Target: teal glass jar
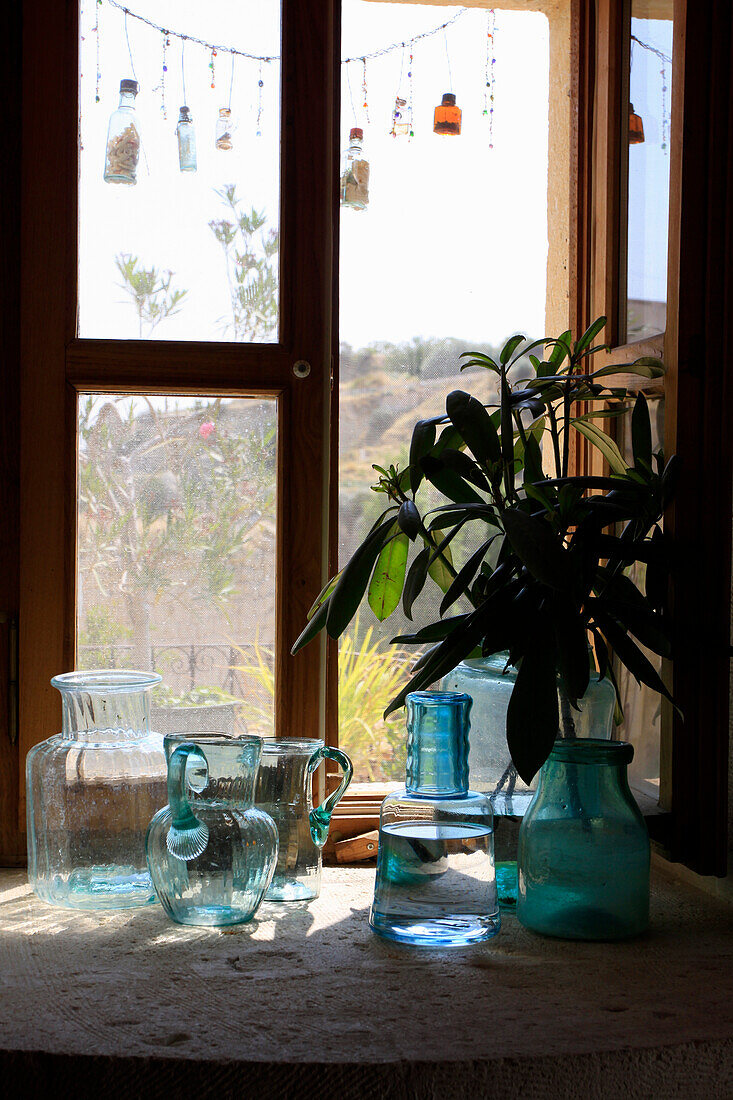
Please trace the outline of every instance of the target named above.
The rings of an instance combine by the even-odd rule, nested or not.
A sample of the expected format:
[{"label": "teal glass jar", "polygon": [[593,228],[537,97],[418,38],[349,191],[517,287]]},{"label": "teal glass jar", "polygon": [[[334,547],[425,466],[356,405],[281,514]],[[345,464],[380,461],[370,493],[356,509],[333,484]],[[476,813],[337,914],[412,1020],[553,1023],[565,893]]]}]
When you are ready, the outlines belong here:
[{"label": "teal glass jar", "polygon": [[484,940],[499,931],[500,921],[496,890],[493,844],[493,816],[489,797],[468,789],[469,717],[472,702],[466,694],[425,691],[407,695],[407,758],[405,787],[387,796],[381,808],[376,883],[369,923],[375,932],[389,939],[420,946],[462,946]]},{"label": "teal glass jar", "polygon": [[519,831],[517,916],[522,924],[533,931],[556,937],[585,940],[621,940],[640,934],[648,928],[650,848],[646,826],[628,786],[627,768],[634,755],[630,743],[591,739],[558,740],[541,771],[537,790]]},{"label": "teal glass jar", "polygon": [[[495,818],[495,848],[497,881],[500,905],[505,909],[514,909],[517,897],[516,849],[519,825],[536,791],[521,780],[512,764],[506,740],[506,713],[517,674],[515,668],[508,666],[509,654],[500,652],[489,657],[465,660],[441,680],[441,690],[467,693],[473,700],[471,719],[470,781],[473,788],[490,795]],[[587,691],[576,709],[569,707],[558,690],[558,703],[561,720],[560,735],[566,733],[579,738],[610,738],[612,734],[615,696],[612,684],[591,674]]]},{"label": "teal glass jar", "polygon": [[81,909],[118,909],[153,903],[155,896],[145,859],[144,838],[149,817],[165,802],[166,768],[162,737],[150,730],[150,694],[162,678],[154,673],[120,670],[72,672],[54,677],[50,683],[62,693],[63,731],[36,746],[29,752],[26,761],[28,878],[37,896],[52,904]]},{"label": "teal glass jar", "polygon": [[154,816],[147,831],[146,848],[149,871],[160,901],[168,916],[179,924],[203,926],[223,926],[247,922],[253,917],[272,879],[277,860],[278,831],[270,815],[254,807],[255,785],[262,752],[262,739],[251,735],[235,737],[216,733],[172,734],[164,738],[168,770],[168,804]]}]

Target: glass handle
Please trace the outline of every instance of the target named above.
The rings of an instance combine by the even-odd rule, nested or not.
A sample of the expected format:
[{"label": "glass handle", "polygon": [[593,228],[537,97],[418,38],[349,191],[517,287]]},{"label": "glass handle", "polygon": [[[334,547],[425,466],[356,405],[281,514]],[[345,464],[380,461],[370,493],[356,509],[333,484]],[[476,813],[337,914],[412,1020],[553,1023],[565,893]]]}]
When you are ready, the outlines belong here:
[{"label": "glass handle", "polygon": [[209,838],[209,830],[206,824],[198,819],[194,814],[187,796],[187,768],[190,757],[196,759],[205,778],[200,789],[205,786],[208,775],[208,762],[202,751],[194,744],[185,743],[176,747],[170,758],[168,768],[168,794],[172,823],[168,833],[166,843],[170,853],[180,859],[190,861],[201,855],[207,846]]},{"label": "glass handle", "polygon": [[335,807],[348,787],[353,775],[353,765],[348,755],[339,749],[326,746],[318,749],[311,758],[308,765],[308,771],[311,776],[320,764],[322,759],[329,759],[335,761],[343,771],[343,778],[338,788],[319,806],[310,811],[309,817],[311,837],[318,848],[323,847],[327,838],[332,814]]}]

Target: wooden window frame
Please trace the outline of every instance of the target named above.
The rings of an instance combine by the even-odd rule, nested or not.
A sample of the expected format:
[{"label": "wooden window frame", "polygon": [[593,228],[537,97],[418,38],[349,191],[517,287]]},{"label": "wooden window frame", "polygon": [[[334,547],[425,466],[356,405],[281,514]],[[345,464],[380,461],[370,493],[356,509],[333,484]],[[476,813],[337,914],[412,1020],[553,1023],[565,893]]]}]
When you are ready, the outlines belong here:
[{"label": "wooden window frame", "polygon": [[[730,6],[719,0],[703,5],[674,0],[670,157],[670,202],[666,333],[629,344],[620,341],[620,307],[625,286],[627,157],[628,41],[625,31],[630,11],[628,0],[591,0],[580,5],[580,71],[586,94],[581,102],[577,236],[578,283],[576,329],[581,332],[597,315],[607,315],[608,363],[624,363],[646,354],[664,359],[665,377],[655,382],[622,376],[620,384],[665,398],[665,454],[680,457],[681,473],[675,498],[665,517],[665,528],[676,551],[671,596],[674,619],[673,662],[666,662],[665,676],[680,710],[662,706],[661,772],[662,799],[670,811],[658,824],[657,836],[669,856],[702,874],[724,875],[727,870],[728,829],[727,812],[730,691],[731,475],[733,452],[725,415],[730,406],[730,372],[726,364],[726,340],[730,338],[733,291],[730,278],[716,278],[715,272],[729,272],[733,263],[730,168],[733,139],[732,82],[729,63],[733,32]],[[574,457],[576,471],[597,470],[599,458],[588,446],[579,446]],[[688,51],[696,65],[684,65]]]}]

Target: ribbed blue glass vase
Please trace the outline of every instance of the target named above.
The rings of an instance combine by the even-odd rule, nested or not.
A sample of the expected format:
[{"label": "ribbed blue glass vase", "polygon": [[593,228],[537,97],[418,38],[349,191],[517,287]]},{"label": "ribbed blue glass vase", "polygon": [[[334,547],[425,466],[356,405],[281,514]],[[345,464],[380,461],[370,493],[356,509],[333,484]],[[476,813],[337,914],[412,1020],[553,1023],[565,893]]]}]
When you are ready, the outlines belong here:
[{"label": "ribbed blue glass vase", "polygon": [[460,946],[481,941],[495,934],[500,926],[496,889],[493,844],[493,814],[488,796],[468,790],[469,718],[472,699],[463,693],[415,692],[407,696],[407,759],[405,788],[388,796],[383,802],[380,819],[378,864],[370,924],[375,932],[390,939],[421,946]]},{"label": "ribbed blue glass vase", "polygon": [[587,940],[618,940],[638,935],[648,927],[650,846],[646,826],[627,784],[627,766],[634,756],[631,744],[593,739],[558,740],[541,771],[537,792],[523,820],[519,834],[517,915],[521,923],[535,932],[564,938]]}]

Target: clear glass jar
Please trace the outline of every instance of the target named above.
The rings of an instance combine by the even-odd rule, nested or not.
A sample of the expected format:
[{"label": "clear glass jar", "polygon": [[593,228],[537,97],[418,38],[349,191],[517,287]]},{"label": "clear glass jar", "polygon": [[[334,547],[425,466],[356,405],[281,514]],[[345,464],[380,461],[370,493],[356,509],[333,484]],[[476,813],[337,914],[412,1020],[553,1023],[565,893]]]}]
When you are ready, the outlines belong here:
[{"label": "clear glass jar", "polygon": [[407,759],[405,788],[388,795],[381,806],[379,835],[378,862],[370,925],[376,933],[397,941],[424,946],[460,946],[482,941],[497,933],[500,927],[493,852],[493,816],[488,796],[468,790],[468,737],[471,700],[466,694],[425,691],[407,695]]},{"label": "clear glass jar", "polygon": [[176,130],[179,158],[179,167],[181,172],[195,172],[197,168],[196,143],[194,124],[191,116],[190,109],[186,106],[181,106],[179,114],[179,118]]},{"label": "clear glass jar", "polygon": [[531,930],[548,935],[580,940],[619,940],[640,934],[648,927],[650,846],[646,825],[627,784],[627,767],[634,755],[629,743],[589,739],[559,739],[541,771],[537,791],[520,827],[518,851],[519,881],[517,915],[521,923]]},{"label": "clear glass jar", "polygon": [[232,113],[230,108],[223,107],[219,109],[219,114],[216,125],[215,143],[215,147],[219,150],[227,151],[232,149],[233,145],[233,126]]},{"label": "clear glass jar", "polygon": [[26,759],[28,868],[29,880],[39,897],[52,904],[84,909],[124,908],[147,904],[156,899],[145,861],[144,838],[149,819],[166,800],[166,768],[162,737],[149,729],[149,696],[162,677],[154,673],[104,670],[63,674],[50,681],[62,693],[63,731],[34,747]]},{"label": "clear glass jar", "polygon": [[139,88],[137,81],[124,78],[120,84],[120,102],[116,111],[111,115],[108,128],[104,176],[106,182],[133,185],[137,183],[137,169],[140,153],[140,137],[135,106],[135,101]]},{"label": "clear glass jar", "polygon": [[350,143],[343,157],[340,179],[340,196],[341,206],[359,210],[365,209],[369,202],[369,190],[370,168],[369,163],[363,156],[363,132],[361,128],[355,127],[350,130]]},{"label": "clear glass jar", "polygon": [[[517,897],[517,874],[516,853],[519,825],[536,792],[521,780],[512,764],[506,740],[506,712],[516,678],[516,669],[507,665],[509,653],[503,652],[488,657],[463,661],[441,681],[441,690],[467,693],[473,700],[469,762],[471,784],[478,790],[489,794],[495,816],[495,842],[496,870],[500,904],[505,909],[514,909]],[[558,689],[558,704],[562,723],[576,737],[611,738],[616,694],[609,680],[598,680],[592,673],[586,695],[578,703],[578,709],[570,708]]]}]

